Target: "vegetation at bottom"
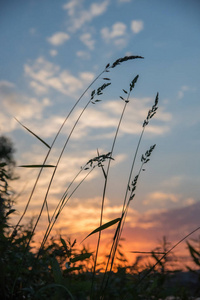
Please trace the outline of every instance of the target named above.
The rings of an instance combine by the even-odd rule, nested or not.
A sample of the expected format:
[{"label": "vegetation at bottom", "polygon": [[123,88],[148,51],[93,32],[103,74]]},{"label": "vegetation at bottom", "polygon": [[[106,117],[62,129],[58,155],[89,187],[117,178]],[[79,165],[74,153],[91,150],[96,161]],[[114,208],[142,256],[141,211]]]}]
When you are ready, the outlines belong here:
[{"label": "vegetation at bottom", "polygon": [[[19,166],[25,168],[37,168],[39,171],[31,192],[24,209],[16,225],[12,225],[11,218],[15,211],[14,205],[16,196],[10,187],[12,180],[17,180],[15,173],[14,149],[11,141],[4,136],[0,137],[0,282],[0,299],[5,300],[10,299],[14,300],[27,299],[51,299],[98,300],[165,299],[169,296],[173,296],[177,299],[192,299],[200,295],[200,250],[195,241],[187,241],[188,252],[193,261],[194,267],[186,266],[187,272],[173,266],[175,262],[180,259],[173,255],[174,248],[199,229],[198,227],[171,247],[164,236],[162,244],[148,253],[139,253],[134,263],[130,264],[123,249],[121,236],[130,204],[134,199],[138,182],[150,159],[156,145],[151,145],[139,159],[139,169],[135,170],[135,163],[138,158],[140,147],[146,128],[158,110],[158,93],[141,126],[141,131],[136,148],[130,160],[130,169],[128,175],[128,180],[125,184],[125,194],[122,200],[122,210],[117,218],[103,224],[103,218],[106,194],[110,169],[114,160],[115,148],[123,119],[139,76],[134,76],[127,88],[121,90],[123,96],[119,96],[122,106],[121,113],[111,143],[103,154],[97,149],[97,155],[89,160],[78,172],[64,191],[53,213],[49,214],[49,195],[53,181],[61,159],[79,121],[83,116],[86,109],[91,105],[100,105],[102,93],[111,85],[111,76],[107,77],[109,72],[118,67],[122,64],[137,59],[144,59],[140,56],[125,56],[106,66],[103,70],[81,95],[64,120],[51,145],[18,120],[16,120],[24,129],[46,147],[47,152],[42,163],[35,165],[31,164]],[[76,240],[71,240],[62,236],[50,238],[50,234],[61,213],[78,188],[95,168],[99,168],[103,179],[102,198],[99,221],[99,226],[86,236],[84,240],[94,234],[98,235],[96,250],[91,252],[87,247],[77,248]],[[92,90],[88,101],[79,114],[57,157],[57,161],[54,165],[46,163],[57,138],[71,115],[75,111],[83,97],[88,95],[89,90],[105,72],[107,76],[102,78],[103,82],[99,87]],[[47,187],[37,218],[32,220],[26,225],[22,224],[22,220],[27,212],[44,168],[53,169],[52,176]],[[115,228],[110,249],[105,255],[104,263],[99,263],[99,251],[102,230]],[[34,238],[37,226],[44,211],[48,218],[44,235],[39,248],[34,249]],[[150,259],[144,261],[144,255]]]},{"label": "vegetation at bottom", "polygon": [[[90,299],[91,287],[93,274],[94,256],[89,250],[83,246],[81,250],[76,249],[76,241],[59,237],[49,241],[38,257],[38,252],[32,251],[31,246],[27,251],[26,246],[32,231],[32,223],[21,227],[16,236],[14,241],[11,241],[10,234],[12,226],[9,223],[9,215],[14,212],[12,198],[9,193],[9,184],[1,191],[1,216],[0,239],[0,291],[1,299],[46,299],[59,300],[63,299],[86,300]],[[174,296],[174,299],[194,299],[200,295],[200,269],[189,267],[187,272],[173,267],[173,263],[177,263],[178,258],[171,253],[160,261],[160,256],[168,251],[169,247],[168,242],[163,237],[163,244],[152,251],[149,255],[151,259],[149,263],[144,263],[142,254],[139,253],[134,263],[130,265],[124,253],[123,247],[119,244],[119,248],[112,271],[105,277],[105,273],[100,271],[105,267],[103,263],[98,265],[96,270],[95,283],[93,291],[93,299],[117,299],[115,300],[130,299],[165,299],[169,296]],[[200,252],[195,242],[187,242],[188,249],[192,259],[196,266],[200,267]],[[1,163],[1,183],[6,183],[9,177],[4,165],[3,167]],[[15,283],[15,287],[13,291],[13,283]],[[157,266],[153,267],[157,262]]]}]

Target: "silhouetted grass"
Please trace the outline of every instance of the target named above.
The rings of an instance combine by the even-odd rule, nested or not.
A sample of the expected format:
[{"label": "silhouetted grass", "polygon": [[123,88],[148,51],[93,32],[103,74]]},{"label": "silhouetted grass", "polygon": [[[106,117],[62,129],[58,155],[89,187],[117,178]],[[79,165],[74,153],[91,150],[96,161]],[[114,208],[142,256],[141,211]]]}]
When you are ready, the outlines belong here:
[{"label": "silhouetted grass", "polygon": [[[103,224],[104,209],[110,171],[114,157],[115,148],[123,119],[125,118],[125,112],[131,100],[131,96],[139,78],[139,74],[135,76],[128,86],[123,89],[123,94],[118,97],[124,102],[109,150],[102,154],[97,148],[97,156],[90,159],[79,170],[63,193],[52,215],[49,212],[48,198],[60,161],[77,126],[90,104],[94,105],[101,101],[101,96],[110,86],[112,82],[107,74],[123,63],[138,59],[143,59],[143,56],[126,56],[117,60],[112,64],[108,64],[85,90],[68,113],[50,145],[37,134],[17,120],[21,126],[47,147],[47,153],[42,163],[38,165],[24,165],[20,167],[33,168],[39,168],[39,172],[23,212],[12,233],[2,235],[3,248],[8,254],[4,260],[9,262],[9,266],[2,265],[8,273],[9,283],[9,290],[4,291],[5,299],[20,299],[26,297],[25,299],[87,299],[120,299],[154,299],[167,296],[166,289],[167,273],[157,271],[156,266],[162,265],[169,253],[179,244],[200,228],[196,229],[170,248],[161,252],[152,251],[151,256],[156,260],[155,264],[147,266],[140,272],[138,266],[139,258],[132,267],[127,265],[127,261],[120,247],[120,242],[129,206],[135,196],[137,185],[145,166],[149,161],[156,145],[151,145],[138,159],[140,147],[146,128],[158,109],[158,92],[152,106],[147,113],[146,119],[141,121],[141,132],[131,162],[124,197],[122,201],[122,211],[118,217]],[[98,234],[98,238],[95,253],[82,246],[82,250],[76,249],[76,241],[65,240],[60,236],[59,241],[49,240],[49,236],[64,208],[77,190],[96,167],[101,169],[104,180],[99,221],[99,226],[87,235],[85,239],[94,234]],[[25,228],[21,225],[23,219],[28,210],[31,201],[44,169],[53,168],[53,172],[44,196],[38,216],[33,222],[31,227]],[[78,108],[78,104],[91,88],[89,99],[79,114],[68,135],[54,165],[46,163],[58,137],[64,126],[69,120],[70,115]],[[102,272],[98,272],[99,265],[98,261],[101,238],[101,232],[115,225],[115,229],[110,249]],[[34,255],[31,251],[31,244],[37,227],[45,208],[48,216],[45,232],[39,249]],[[194,249],[191,244],[187,245],[194,262],[199,263],[199,252]],[[104,83],[97,88],[92,90],[92,86],[105,72],[107,76],[103,78]],[[136,160],[140,160],[139,170],[135,170]],[[161,286],[165,289],[164,293],[158,291]],[[12,263],[15,268],[12,273]],[[12,213],[10,208],[8,215]],[[116,264],[117,260],[120,264]]]}]

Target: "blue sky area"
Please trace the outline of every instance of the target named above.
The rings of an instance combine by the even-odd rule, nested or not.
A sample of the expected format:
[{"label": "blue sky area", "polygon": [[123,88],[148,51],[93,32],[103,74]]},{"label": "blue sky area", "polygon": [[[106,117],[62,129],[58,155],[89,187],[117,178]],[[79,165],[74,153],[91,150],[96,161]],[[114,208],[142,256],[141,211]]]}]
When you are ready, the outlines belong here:
[{"label": "blue sky area", "polygon": [[[112,163],[108,185],[104,218],[105,222],[120,215],[130,167],[144,119],[153,104],[157,92],[159,92],[159,109],[147,128],[139,152],[134,175],[138,172],[140,165],[140,157],[151,145],[156,144],[155,150],[138,183],[136,196],[130,207],[125,230],[125,236],[131,250],[135,247],[147,250],[165,233],[171,241],[175,241],[199,226],[198,219],[200,208],[199,190],[200,174],[200,135],[200,1],[172,0],[168,1],[150,0],[123,0],[85,1],[81,0],[61,1],[45,0],[41,1],[25,0],[13,1],[1,1],[0,18],[0,42],[1,46],[0,77],[0,134],[10,137],[15,145],[17,165],[42,163],[47,152],[47,148],[18,124],[13,116],[50,144],[66,116],[84,90],[105,67],[108,63],[112,64],[116,59],[129,55],[139,55],[145,58],[125,62],[108,73],[104,73],[82,99],[62,131],[51,153],[48,162],[54,164],[79,113],[90,98],[91,91],[106,82],[102,77],[110,77],[111,84],[101,97],[102,101],[88,106],[71,138],[67,148],[62,157],[48,200],[51,214],[61,195],[74,176],[87,161],[97,155],[97,149],[102,153],[109,153],[115,131],[124,103],[119,97],[124,95],[122,89],[128,89],[131,81],[139,73],[139,78],[131,96],[121,127],[113,155],[115,159]],[[101,170],[95,169],[69,202],[57,224],[57,228],[62,225],[62,230],[76,237],[83,237],[97,226],[102,193],[103,176]],[[23,191],[17,202],[17,209],[22,212],[38,171],[17,168],[17,172],[20,176],[20,180],[12,185],[19,192]],[[27,213],[27,219],[36,214],[41,205],[41,198],[48,184],[49,174],[45,171],[41,177],[38,189]]]}]

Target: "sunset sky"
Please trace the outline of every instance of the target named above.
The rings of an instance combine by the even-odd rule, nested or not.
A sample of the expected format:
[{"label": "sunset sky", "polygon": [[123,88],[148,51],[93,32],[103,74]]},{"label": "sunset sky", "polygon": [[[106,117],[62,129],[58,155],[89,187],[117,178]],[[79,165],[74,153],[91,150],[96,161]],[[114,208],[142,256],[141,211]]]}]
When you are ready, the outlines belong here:
[{"label": "sunset sky", "polygon": [[[114,151],[108,183],[104,215],[104,223],[120,216],[132,160],[134,155],[144,119],[154,102],[155,96],[159,91],[159,109],[147,127],[142,141],[134,171],[134,177],[138,173],[141,155],[152,145],[157,145],[139,180],[135,197],[130,206],[124,233],[126,251],[150,251],[165,234],[173,243],[200,225],[200,200],[199,196],[200,170],[200,6],[199,0],[171,0],[167,1],[151,0],[113,0],[95,1],[73,0],[69,1],[37,0],[25,0],[11,1],[1,1],[0,18],[0,42],[1,46],[0,79],[0,134],[11,138],[16,149],[15,158],[18,165],[43,163],[48,148],[20,125],[14,117],[50,145],[65,118],[79,97],[98,74],[102,72],[107,64],[127,55],[137,55],[145,57],[125,62],[101,76],[80,101],[61,132],[49,156],[48,163],[55,164],[70,131],[82,109],[89,100],[92,91],[107,82],[103,77],[110,77],[111,85],[106,88],[100,99],[95,105],[90,103],[80,120],[60,161],[48,198],[49,209],[51,214],[64,191],[84,164],[97,155],[97,148],[101,155],[107,153],[111,150],[113,138],[124,103],[120,98],[135,76],[140,76],[131,95],[119,133]],[[62,233],[80,241],[99,225],[99,220],[104,178],[101,168],[95,168],[69,201],[62,213],[56,226]],[[21,179],[12,183],[19,196],[16,205],[18,212],[15,217],[17,221],[24,208],[39,170],[17,168],[16,172]],[[36,191],[26,215],[25,221],[38,214],[53,169],[43,171]],[[39,225],[37,231],[44,230],[47,219],[45,215]],[[108,230],[103,237],[108,240],[112,237],[112,231]],[[75,182],[75,187],[83,177],[84,172]]]}]

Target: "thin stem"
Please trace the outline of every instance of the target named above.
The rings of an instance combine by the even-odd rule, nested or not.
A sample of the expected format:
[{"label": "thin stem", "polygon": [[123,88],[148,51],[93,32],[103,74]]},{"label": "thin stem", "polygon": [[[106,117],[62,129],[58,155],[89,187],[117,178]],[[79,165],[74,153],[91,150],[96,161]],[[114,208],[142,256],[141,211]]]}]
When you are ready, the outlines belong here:
[{"label": "thin stem", "polygon": [[[45,243],[47,238],[48,232],[51,225],[51,223],[52,223],[58,209],[58,211],[57,216],[59,213],[59,211],[61,206],[67,195],[67,193],[70,188],[74,182],[80,174],[82,171],[81,169],[76,175],[67,188],[64,193],[56,207],[50,221],[50,223],[49,223],[43,238],[43,242],[42,240],[41,246],[40,248],[43,248],[44,244],[42,243]],[[39,250],[40,253],[40,249]]]},{"label": "thin stem", "polygon": [[[14,228],[12,235],[15,233],[25,214],[29,206],[31,200],[34,193],[40,177],[43,170],[43,167],[45,164],[55,143],[62,129],[70,116],[80,101],[89,89],[99,78],[106,70],[105,68],[91,83],[85,90],[81,95],[69,112],[62,124],[57,133],[54,139],[50,148],[49,149],[43,162],[43,166],[41,168],[37,177],[34,185],[28,200],[24,210],[18,222]],[[46,200],[45,201],[46,203]]]},{"label": "thin stem", "polygon": [[[118,245],[123,229],[125,222],[126,217],[131,199],[131,194],[127,203],[127,200],[128,192],[130,188],[130,183],[138,152],[141,142],[145,129],[149,122],[149,119],[151,119],[155,113],[157,109],[158,99],[158,93],[157,93],[154,105],[152,106],[151,110],[148,111],[148,114],[146,118],[143,123],[143,127],[137,146],[132,163],[125,195],[122,211],[121,217],[121,221],[119,223],[115,233],[115,238],[113,239],[113,243],[110,251],[110,255],[109,255],[107,264],[103,279],[102,286],[103,291],[102,294],[102,299],[103,299],[106,287],[108,283],[109,277],[107,277],[107,281],[103,290],[103,285],[107,271],[108,266],[111,258],[112,257],[110,269],[110,273],[112,269],[115,256]],[[140,168],[137,178],[137,181],[141,173],[143,166],[145,162],[143,161]],[[155,146],[154,144],[153,148],[153,150]]]},{"label": "thin stem", "polygon": [[[82,98],[89,89],[99,78],[105,71],[106,73],[106,67],[92,82],[85,90],[76,102],[68,114],[57,133],[52,143],[51,147],[48,151],[43,163],[43,165],[41,168],[37,177],[34,185],[27,203],[23,213],[18,222],[14,228],[14,229],[11,236],[11,242],[14,237],[17,231],[17,229],[25,214],[27,210],[31,200],[34,193],[40,177],[44,166],[55,143],[61,131],[68,119],[71,114]],[[55,168],[48,187],[40,212],[33,229],[31,234],[24,251],[23,258],[21,264],[23,264],[24,259],[32,238],[35,232],[35,230],[42,214],[46,201],[47,203],[47,198],[51,185],[53,179],[58,165],[59,163],[68,141],[71,136],[74,129],[78,122],[77,120],[71,131],[66,143],[65,144],[58,159],[57,164]],[[16,278],[13,284],[12,293],[13,294],[17,278],[20,271],[20,268],[18,268]],[[81,116],[88,105],[89,105],[90,101],[88,101],[88,102],[83,110],[80,115],[78,119],[79,120]]]},{"label": "thin stem", "polygon": [[[130,90],[128,94],[127,99],[124,104],[124,106],[119,120],[118,124],[113,141],[110,153],[111,153],[111,157],[112,156],[114,149],[116,141],[121,124],[126,108],[129,101],[131,90]],[[105,180],[104,184],[102,200],[101,208],[100,221],[100,226],[102,225],[103,215],[105,199],[106,192],[108,179],[108,175],[109,173],[111,160],[109,160],[106,172]],[[100,243],[101,235],[101,230],[99,233],[97,244],[96,252],[94,262],[93,275],[91,289],[90,297],[92,300],[93,294],[94,278],[95,276],[97,260]]]},{"label": "thin stem", "polygon": [[79,183],[74,189],[68,197],[64,203],[62,203],[62,205],[59,210],[56,216],[56,218],[54,218],[53,222],[51,221],[53,223],[49,225],[47,229],[45,235],[41,244],[40,249],[39,249],[37,258],[39,257],[40,253],[41,250],[43,249],[46,242],[50,233],[53,228],[53,226],[54,226],[57,219],[64,207],[75,192],[85,180],[90,174],[93,170],[95,168],[91,169]]},{"label": "thin stem", "polygon": [[162,260],[175,248],[186,239],[194,233],[199,230],[200,230],[200,226],[198,227],[185,236],[180,240],[173,246],[158,260],[148,271],[138,282],[136,286],[138,286],[144,278],[146,278],[154,269],[161,261]]}]

